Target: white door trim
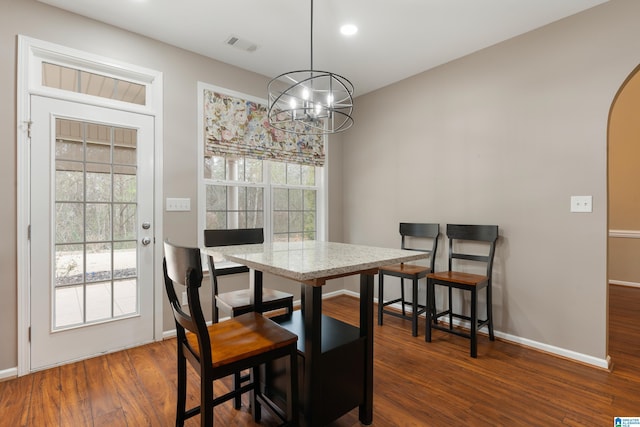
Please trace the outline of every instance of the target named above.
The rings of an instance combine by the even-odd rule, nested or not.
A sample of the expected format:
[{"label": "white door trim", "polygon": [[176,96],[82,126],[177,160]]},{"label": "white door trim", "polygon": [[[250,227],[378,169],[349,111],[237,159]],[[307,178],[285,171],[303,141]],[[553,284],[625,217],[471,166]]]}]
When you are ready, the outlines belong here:
[{"label": "white door trim", "polygon": [[[27,374],[31,371],[29,342],[30,312],[30,297],[29,292],[30,276],[29,255],[30,251],[28,231],[30,220],[30,170],[29,145],[30,95],[38,94],[50,97],[146,114],[154,117],[154,218],[155,230],[154,261],[154,340],[162,340],[163,298],[162,248],[163,234],[163,184],[163,76],[161,72],[136,66],[108,58],[19,35],[18,40],[17,117],[16,129],[17,141],[17,245],[18,267],[17,271],[18,287],[17,291],[18,335],[18,377]],[[56,61],[57,63],[100,73],[106,73],[117,78],[136,81],[146,86],[147,91],[146,105],[137,105],[44,87],[41,82],[41,64],[43,59]]]}]

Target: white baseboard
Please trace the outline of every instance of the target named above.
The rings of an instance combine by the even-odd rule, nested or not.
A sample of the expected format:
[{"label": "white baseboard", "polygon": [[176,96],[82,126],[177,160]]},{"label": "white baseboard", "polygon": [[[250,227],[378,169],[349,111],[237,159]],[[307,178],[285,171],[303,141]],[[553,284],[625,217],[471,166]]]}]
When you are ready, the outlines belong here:
[{"label": "white baseboard", "polygon": [[570,350],[558,347],[528,339],[500,332],[501,331],[494,331],[495,336],[507,341],[555,355],[565,358],[577,361],[600,368],[606,369],[610,369],[610,358],[608,355],[606,359],[602,359],[587,355]]},{"label": "white baseboard", "polygon": [[15,368],[4,369],[6,370],[0,370],[0,381],[6,380],[9,379],[16,378],[18,374],[18,370],[17,367],[13,367]]}]

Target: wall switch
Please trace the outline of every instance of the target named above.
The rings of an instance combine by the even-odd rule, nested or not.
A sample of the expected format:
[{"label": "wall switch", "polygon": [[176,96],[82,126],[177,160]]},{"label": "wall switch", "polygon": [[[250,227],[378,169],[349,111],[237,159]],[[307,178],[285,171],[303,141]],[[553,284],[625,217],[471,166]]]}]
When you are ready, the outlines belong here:
[{"label": "wall switch", "polygon": [[165,206],[166,211],[190,211],[190,198],[167,198],[166,201],[166,208]]},{"label": "wall switch", "polygon": [[592,196],[571,196],[571,200],[570,211],[573,212],[588,212],[588,213],[592,212]]},{"label": "wall switch", "polygon": [[186,292],[182,292],[182,302],[181,302],[183,306],[186,305],[188,305],[188,299],[187,294]]}]

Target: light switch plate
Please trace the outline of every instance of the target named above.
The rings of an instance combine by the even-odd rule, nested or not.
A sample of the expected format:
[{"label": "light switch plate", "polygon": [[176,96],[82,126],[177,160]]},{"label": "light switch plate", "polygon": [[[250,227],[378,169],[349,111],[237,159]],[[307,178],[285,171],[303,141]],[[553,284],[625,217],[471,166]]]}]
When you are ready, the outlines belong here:
[{"label": "light switch plate", "polygon": [[592,213],[592,196],[571,196],[571,202],[570,211],[575,212]]},{"label": "light switch plate", "polygon": [[166,211],[190,211],[190,198],[166,198]]}]

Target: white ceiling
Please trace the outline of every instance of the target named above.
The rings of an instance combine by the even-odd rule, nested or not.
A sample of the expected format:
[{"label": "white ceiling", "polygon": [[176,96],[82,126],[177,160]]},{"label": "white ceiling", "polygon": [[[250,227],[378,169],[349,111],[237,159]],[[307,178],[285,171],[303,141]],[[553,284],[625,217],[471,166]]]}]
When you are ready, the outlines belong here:
[{"label": "white ceiling", "polygon": [[[314,0],[313,69],[329,71],[345,76],[354,83],[356,96],[363,94],[605,2],[608,0]],[[310,0],[38,0],[45,3],[125,29],[270,77],[286,72],[310,68]],[[225,42],[231,35],[257,45],[257,49],[251,53],[229,46]],[[339,33],[339,27],[346,23],[357,24],[359,32],[347,38]]]}]

